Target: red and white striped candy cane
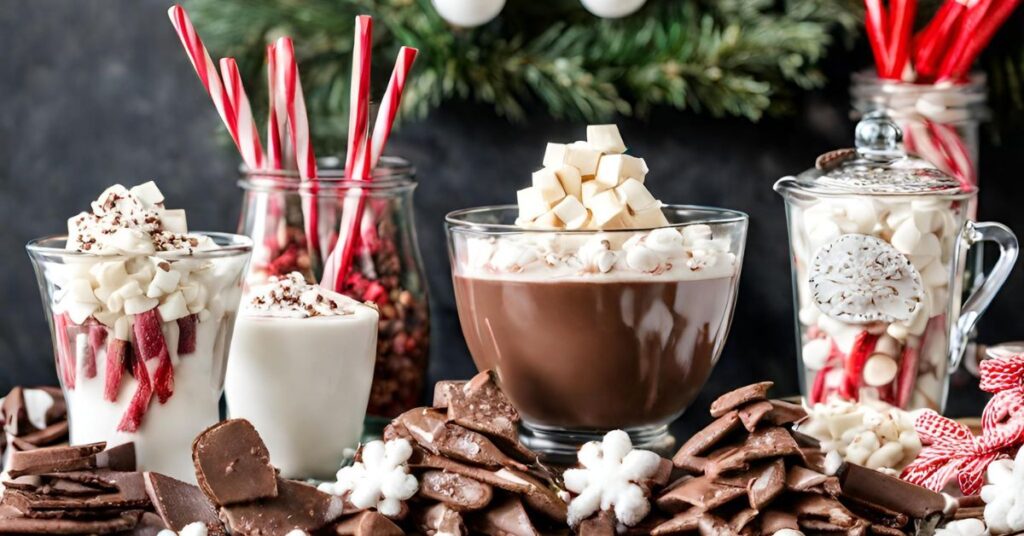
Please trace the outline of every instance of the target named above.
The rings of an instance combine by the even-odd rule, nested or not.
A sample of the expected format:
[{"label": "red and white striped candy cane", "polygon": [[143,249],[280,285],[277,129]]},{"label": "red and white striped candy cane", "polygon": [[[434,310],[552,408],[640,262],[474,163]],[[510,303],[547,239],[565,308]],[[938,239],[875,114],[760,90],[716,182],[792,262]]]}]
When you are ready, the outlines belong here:
[{"label": "red and white striped candy cane", "polygon": [[235,115],[240,147],[245,163],[254,162],[257,166],[251,169],[263,169],[263,150],[258,130],[252,112],[249,100],[244,89],[236,61],[230,57],[220,59],[221,74],[223,78],[225,91],[232,105]]},{"label": "red and white striped candy cane", "polygon": [[291,143],[294,149],[300,179],[307,184],[307,189],[303,194],[303,207],[305,215],[306,236],[311,256],[319,251],[318,214],[317,196],[318,190],[316,157],[310,140],[308,119],[292,40],[286,36],[278,40],[276,47],[278,74],[278,89],[284,92]]},{"label": "red and white striped candy cane", "polygon": [[281,96],[277,86],[277,70],[276,49],[274,44],[267,44],[267,73],[268,95],[267,142],[267,168],[275,170],[282,169],[282,124],[286,116],[281,111]]}]

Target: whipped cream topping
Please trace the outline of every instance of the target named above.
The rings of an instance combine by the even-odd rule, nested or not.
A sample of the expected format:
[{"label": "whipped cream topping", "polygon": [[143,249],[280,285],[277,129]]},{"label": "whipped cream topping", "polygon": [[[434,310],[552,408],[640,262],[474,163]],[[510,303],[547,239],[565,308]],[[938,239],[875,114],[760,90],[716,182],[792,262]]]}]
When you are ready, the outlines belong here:
[{"label": "whipped cream topping", "polygon": [[355,308],[361,305],[357,301],[314,284],[307,283],[300,272],[292,272],[284,276],[271,276],[267,283],[253,287],[247,301],[247,311],[251,314],[266,316],[294,318],[308,318],[324,316],[341,316],[353,314]]},{"label": "whipped cream topping", "polygon": [[650,277],[670,279],[694,279],[729,276],[735,273],[737,261],[729,238],[713,236],[711,225],[695,224],[681,228],[669,227],[633,233],[559,234],[549,233],[528,233],[499,237],[471,237],[466,239],[463,274],[476,277],[498,277],[514,279],[578,277],[587,278]]},{"label": "whipped cream topping", "polygon": [[69,219],[67,249],[101,255],[151,255],[158,252],[193,252],[217,247],[208,237],[188,234],[185,212],[179,209],[171,210],[164,208],[164,196],[153,182],[147,182],[128,189],[118,183],[108,188],[91,204],[91,212],[83,212]]}]

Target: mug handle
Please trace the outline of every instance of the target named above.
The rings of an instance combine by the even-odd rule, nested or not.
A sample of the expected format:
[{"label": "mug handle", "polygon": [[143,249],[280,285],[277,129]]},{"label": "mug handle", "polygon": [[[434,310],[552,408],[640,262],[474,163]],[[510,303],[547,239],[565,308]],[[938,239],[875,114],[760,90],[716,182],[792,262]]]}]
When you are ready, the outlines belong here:
[{"label": "mug handle", "polygon": [[985,274],[983,283],[968,297],[962,308],[960,317],[950,339],[950,374],[959,367],[968,343],[970,334],[974,329],[980,317],[988,307],[1010,274],[1017,258],[1019,250],[1018,241],[1014,233],[1004,225],[992,222],[973,222],[967,221],[963,231],[963,239],[967,249],[980,242],[985,241],[994,242],[999,248],[999,257],[992,269]]}]

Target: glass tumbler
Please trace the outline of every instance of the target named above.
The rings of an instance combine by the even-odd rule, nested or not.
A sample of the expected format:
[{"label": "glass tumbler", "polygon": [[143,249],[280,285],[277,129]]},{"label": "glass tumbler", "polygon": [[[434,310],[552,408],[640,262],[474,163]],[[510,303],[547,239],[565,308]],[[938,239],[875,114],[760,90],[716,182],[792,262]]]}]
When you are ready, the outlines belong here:
[{"label": "glass tumbler", "polygon": [[624,429],[638,447],[664,451],[673,445],[667,427],[698,395],[720,356],[731,324],[746,238],[747,216],[739,212],[714,208],[675,205],[662,207],[670,226],[652,230],[578,231],[524,229],[514,225],[518,207],[502,205],[451,212],[446,219],[456,302],[462,330],[478,370],[495,369],[507,395],[523,417],[523,441],[552,461],[574,459],[579,446],[614,429]]},{"label": "glass tumbler", "polygon": [[[200,432],[220,420],[219,403],[223,389],[225,367],[252,243],[244,236],[215,233],[192,233],[210,238],[219,247],[191,253],[162,252],[149,256],[101,255],[65,250],[66,237],[50,237],[32,241],[26,246],[34,266],[51,332],[58,375],[67,402],[71,444],[105,442],[110,446],[134,441],[139,469],[160,472],[188,482],[195,482],[191,443]],[[166,322],[158,307],[132,315],[123,289],[140,288],[139,282],[152,280],[155,269],[180,274],[180,290],[191,314]],[[118,288],[111,293],[110,281]]]},{"label": "glass tumbler", "polygon": [[[319,161],[319,179],[314,187],[304,182],[292,171],[269,171],[247,172],[239,184],[243,191],[242,211],[238,231],[254,240],[253,263],[247,279],[248,284],[261,284],[270,276],[300,271],[311,284],[323,279],[323,260],[339,240],[340,222],[358,196],[364,195],[366,200],[350,270],[344,280],[342,293],[359,301],[376,303],[380,313],[375,366],[367,413],[374,428],[378,428],[400,413],[421,405],[429,357],[429,313],[427,284],[417,241],[413,205],[413,193],[416,187],[413,168],[406,160],[385,156],[374,172],[374,180],[367,182],[346,180],[340,159],[326,158]],[[315,203],[319,216],[313,248],[307,243],[303,204]]]}]

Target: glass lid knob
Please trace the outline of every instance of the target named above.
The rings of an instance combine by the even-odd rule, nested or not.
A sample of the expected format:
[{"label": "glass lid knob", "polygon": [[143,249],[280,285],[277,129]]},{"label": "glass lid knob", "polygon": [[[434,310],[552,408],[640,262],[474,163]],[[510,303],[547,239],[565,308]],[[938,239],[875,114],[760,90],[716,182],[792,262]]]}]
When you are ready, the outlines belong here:
[{"label": "glass lid knob", "polygon": [[855,144],[858,155],[865,159],[880,162],[888,162],[907,156],[902,147],[903,133],[899,126],[883,111],[874,111],[864,116],[856,126],[855,133]]}]

